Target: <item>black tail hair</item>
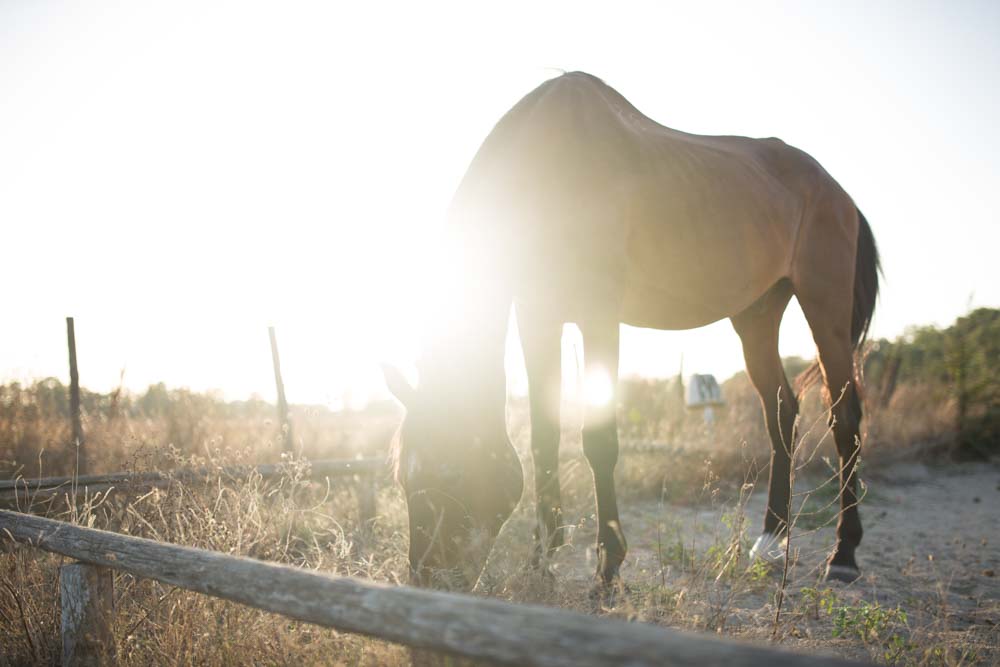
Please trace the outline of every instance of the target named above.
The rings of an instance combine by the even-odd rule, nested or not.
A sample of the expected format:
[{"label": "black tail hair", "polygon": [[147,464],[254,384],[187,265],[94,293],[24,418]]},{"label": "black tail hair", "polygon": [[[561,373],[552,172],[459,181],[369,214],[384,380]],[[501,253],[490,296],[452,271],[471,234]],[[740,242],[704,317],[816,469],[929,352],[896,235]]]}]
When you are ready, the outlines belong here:
[{"label": "black tail hair", "polygon": [[[858,356],[866,339],[874,311],[879,288],[879,276],[881,269],[879,254],[870,225],[861,211],[857,210],[859,221],[853,294],[853,308],[851,328],[851,339],[855,355],[855,384],[860,385],[860,362]],[[818,359],[795,379],[796,391],[800,397],[822,378]]]}]

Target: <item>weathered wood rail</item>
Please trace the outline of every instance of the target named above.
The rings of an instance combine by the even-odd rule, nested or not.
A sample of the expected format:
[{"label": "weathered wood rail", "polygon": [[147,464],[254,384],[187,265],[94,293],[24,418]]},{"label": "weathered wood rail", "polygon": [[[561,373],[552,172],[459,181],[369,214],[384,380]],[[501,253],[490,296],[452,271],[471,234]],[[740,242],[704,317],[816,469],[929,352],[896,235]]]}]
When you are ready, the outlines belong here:
[{"label": "weathered wood rail", "polygon": [[[652,665],[689,666],[710,664],[830,667],[851,664],[833,657],[798,654],[706,635],[696,635],[646,624],[599,618],[565,610],[385,584],[328,575],[302,569],[91,529],[45,518],[0,509],[0,541],[6,538],[76,559],[95,569],[109,568],[323,626],[407,645],[501,664],[549,667],[557,666]],[[68,629],[64,624],[64,660],[70,663],[84,660],[83,649],[105,664],[114,661],[114,645],[93,646],[94,638],[107,637],[111,610],[81,608],[76,599],[107,600],[113,596],[105,594],[80,595],[65,588],[77,580],[94,589],[103,590],[98,574],[73,573],[62,577],[63,600],[77,605],[62,617],[71,621]],[[82,629],[80,619],[95,619],[96,628]],[[92,642],[89,646],[77,640],[81,636]],[[67,642],[77,653],[67,654]]]},{"label": "weathered wood rail", "polygon": [[[0,501],[40,499],[56,495],[99,492],[115,489],[132,489],[165,486],[175,482],[188,483],[197,483],[220,478],[240,479],[254,473],[266,479],[288,474],[290,467],[286,464],[256,465],[189,468],[166,472],[147,472],[141,473],[121,472],[102,474],[81,475],[76,477],[52,477],[29,479],[0,480]],[[305,470],[306,477],[312,478],[359,476],[356,489],[361,521],[374,519],[376,512],[376,484],[378,473],[385,471],[385,463],[378,459],[332,459],[312,461]]]}]

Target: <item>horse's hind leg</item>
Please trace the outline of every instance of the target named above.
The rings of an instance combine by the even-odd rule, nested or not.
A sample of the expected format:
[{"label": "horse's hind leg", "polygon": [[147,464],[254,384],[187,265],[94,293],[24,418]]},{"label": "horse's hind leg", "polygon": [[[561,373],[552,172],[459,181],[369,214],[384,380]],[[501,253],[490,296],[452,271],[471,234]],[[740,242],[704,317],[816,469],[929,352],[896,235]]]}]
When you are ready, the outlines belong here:
[{"label": "horse's hind leg", "polygon": [[765,516],[762,534],[749,555],[771,561],[781,558],[780,539],[786,535],[789,517],[791,453],[794,445],[793,434],[798,408],[796,398],[784,372],[779,354],[778,343],[779,328],[783,313],[791,296],[791,284],[787,281],[780,281],[745,311],[732,318],[732,324],[741,338],[748,376],[759,394],[772,447],[767,510]]},{"label": "horse's hind leg", "polygon": [[535,531],[536,547],[534,563],[538,564],[564,542],[559,473],[560,410],[561,392],[561,345],[562,323],[518,306],[517,311],[518,328],[524,354],[529,390],[531,442],[535,481],[537,524]]},{"label": "horse's hind leg", "polygon": [[585,410],[583,434],[583,448],[594,475],[598,521],[597,551],[598,555],[597,577],[602,585],[606,587],[617,579],[619,568],[626,555],[627,545],[619,518],[614,480],[614,470],[618,459],[619,447],[615,409],[616,404],[619,352],[619,325],[617,317],[578,322],[583,339],[585,383],[597,381],[611,388],[610,395],[589,397]]},{"label": "horse's hind leg", "polygon": [[827,564],[826,578],[848,581],[856,580],[860,573],[855,557],[855,552],[861,541],[863,532],[858,509],[857,482],[857,466],[860,450],[860,425],[862,410],[855,381],[854,364],[854,346],[850,337],[853,273],[846,272],[845,285],[841,293],[824,290],[811,291],[796,287],[797,296],[815,340],[825,388],[830,402],[830,420],[839,457],[839,477],[841,506],[836,531],[837,544]]}]

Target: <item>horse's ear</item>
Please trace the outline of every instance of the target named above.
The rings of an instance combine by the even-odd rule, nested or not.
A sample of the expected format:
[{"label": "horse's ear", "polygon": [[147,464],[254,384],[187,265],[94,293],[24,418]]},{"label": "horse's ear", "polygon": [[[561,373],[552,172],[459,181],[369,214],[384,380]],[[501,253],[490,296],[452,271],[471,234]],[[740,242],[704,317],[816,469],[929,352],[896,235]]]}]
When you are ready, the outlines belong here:
[{"label": "horse's ear", "polygon": [[380,364],[386,384],[391,393],[406,407],[412,407],[416,395],[416,391],[409,383],[400,371],[394,366],[387,364]]}]

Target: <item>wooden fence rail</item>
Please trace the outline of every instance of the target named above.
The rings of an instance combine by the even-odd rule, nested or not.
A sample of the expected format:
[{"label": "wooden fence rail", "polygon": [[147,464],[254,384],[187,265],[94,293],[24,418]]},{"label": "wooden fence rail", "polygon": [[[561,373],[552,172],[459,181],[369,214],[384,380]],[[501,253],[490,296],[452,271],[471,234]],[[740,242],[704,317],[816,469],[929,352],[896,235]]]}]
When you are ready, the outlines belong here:
[{"label": "wooden fence rail", "polygon": [[[114,488],[127,488],[165,486],[173,482],[194,483],[219,478],[244,478],[251,473],[255,473],[266,479],[288,474],[290,467],[286,464],[267,464],[255,466],[228,466],[213,468],[208,467],[181,469],[169,472],[148,472],[140,473],[120,472],[104,474],[80,475],[76,477],[52,477],[29,479],[0,480],[0,501],[46,497],[56,495],[104,491]],[[358,476],[357,491],[360,517],[363,522],[375,518],[376,508],[375,500],[377,475],[385,469],[385,463],[378,459],[312,460],[306,470],[306,475],[310,478]]]},{"label": "wooden fence rail", "polygon": [[[852,664],[832,657],[791,653],[711,636],[682,632],[645,624],[598,618],[570,611],[364,581],[87,528],[45,518],[0,509],[0,535],[101,568],[109,568],[323,626],[407,645],[502,664],[543,666],[663,665],[678,666],[715,664],[825,667]],[[75,621],[66,632],[76,633],[63,640],[76,647],[72,637],[108,636],[106,627],[87,632]],[[62,615],[71,619],[94,618],[105,625],[111,613],[92,610]],[[62,582],[78,580],[97,586],[98,576],[66,576]],[[89,647],[105,656],[114,656],[114,646]],[[78,596],[68,591],[63,599],[76,600]]]}]

